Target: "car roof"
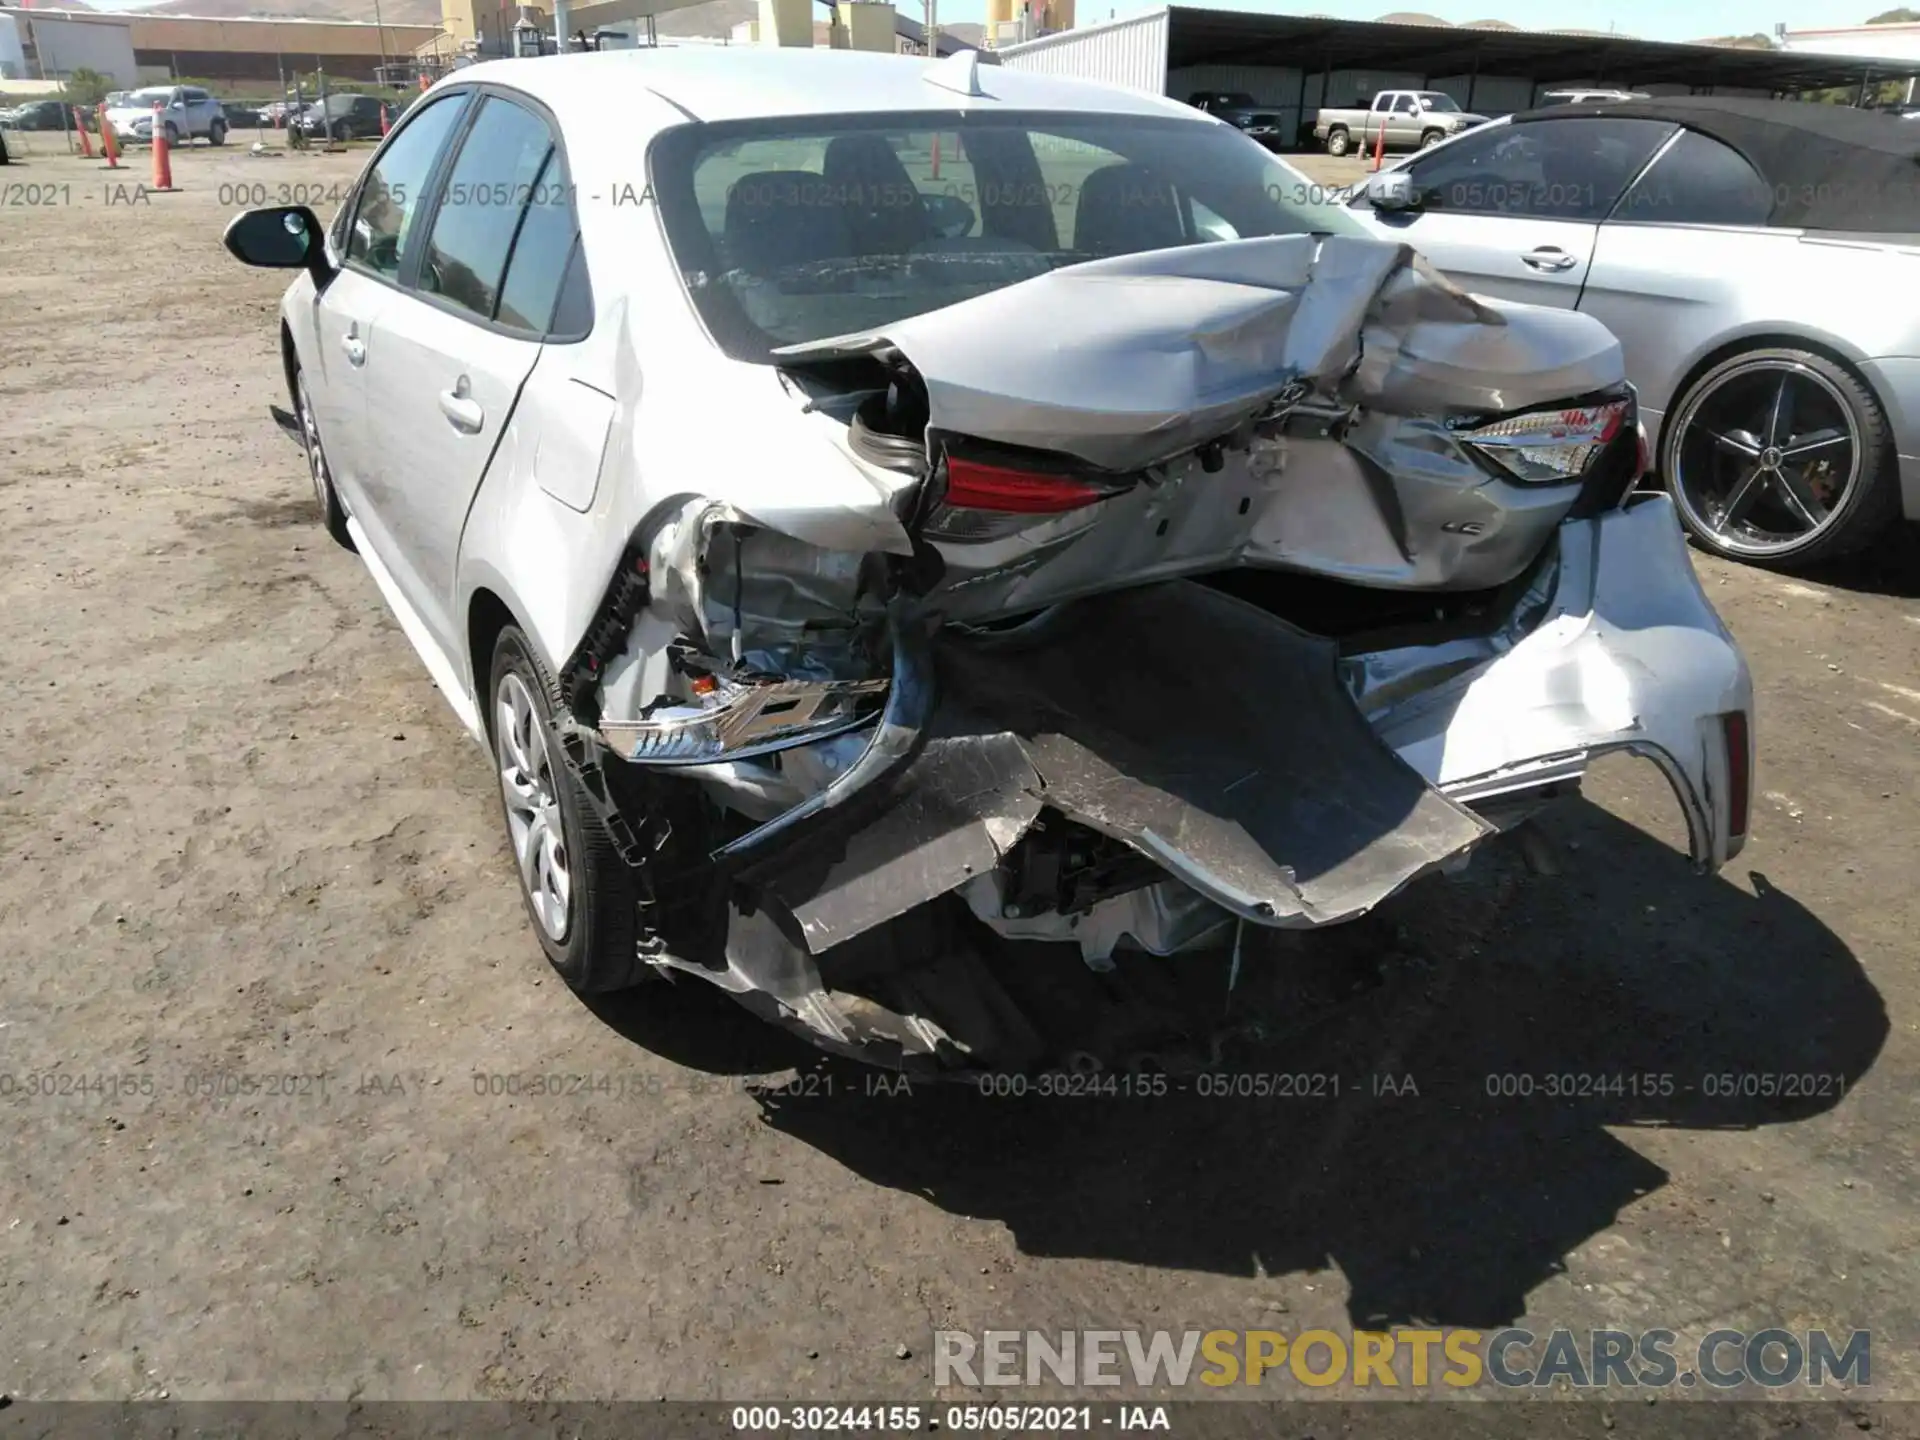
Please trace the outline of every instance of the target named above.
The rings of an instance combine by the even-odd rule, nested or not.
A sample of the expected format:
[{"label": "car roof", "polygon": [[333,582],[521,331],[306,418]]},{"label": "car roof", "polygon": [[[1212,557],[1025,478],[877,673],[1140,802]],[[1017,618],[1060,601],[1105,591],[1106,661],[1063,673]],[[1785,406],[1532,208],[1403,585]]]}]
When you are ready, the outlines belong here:
[{"label": "car roof", "polygon": [[1214,123],[1174,100],[1095,83],[978,64],[979,96],[969,97],[927,82],[928,72],[955,62],[869,52],[749,46],[664,47],[485,62],[453,72],[452,83],[491,81],[518,89],[547,105],[568,126],[616,128],[629,123],[632,90],[642,86],[697,121],[975,108],[1104,113],[1178,117],[1194,123]]},{"label": "car roof", "polygon": [[1770,225],[1816,230],[1920,234],[1920,133],[1885,114],[1836,105],[1737,97],[1701,97],[1596,102],[1579,108],[1551,107],[1513,115],[1510,124],[1588,123],[1609,118],[1651,119],[1679,125],[1713,138],[1742,155],[1775,197]]}]

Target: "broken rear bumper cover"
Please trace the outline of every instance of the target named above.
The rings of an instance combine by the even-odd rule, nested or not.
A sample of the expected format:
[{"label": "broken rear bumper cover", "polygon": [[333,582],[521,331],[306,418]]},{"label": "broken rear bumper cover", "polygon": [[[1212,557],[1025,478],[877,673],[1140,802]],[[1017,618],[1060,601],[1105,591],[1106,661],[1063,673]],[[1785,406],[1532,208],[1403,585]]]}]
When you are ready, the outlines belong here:
[{"label": "broken rear bumper cover", "polygon": [[1700,587],[1669,498],[1644,494],[1616,512],[1562,525],[1551,600],[1540,618],[1521,635],[1503,637],[1478,661],[1442,645],[1351,657],[1346,664],[1347,687],[1373,727],[1398,755],[1446,795],[1476,806],[1577,777],[1601,754],[1623,750],[1655,763],[1668,778],[1687,821],[1695,868],[1711,873],[1739,854],[1745,843],[1754,770],[1751,678],[1744,657]]},{"label": "broken rear bumper cover", "polygon": [[[1491,632],[1439,643],[1352,652],[1189,580],[1145,586],[1076,603],[1031,635],[983,646],[946,631],[928,645],[924,621],[898,602],[889,615],[894,660],[883,712],[871,727],[792,746],[781,760],[818,759],[811,788],[795,781],[803,766],[763,768],[761,824],[713,852],[713,862],[737,877],[725,939],[702,962],[661,950],[656,966],[695,974],[823,1047],[879,1064],[947,1070],[1010,1063],[1022,1025],[981,965],[891,925],[952,894],[1004,938],[1072,942],[1099,969],[1122,939],[1157,955],[1216,943],[1234,922],[1304,929],[1357,918],[1422,875],[1452,866],[1500,827],[1499,816],[1578,778],[1597,755],[1623,750],[1653,761],[1668,778],[1686,816],[1695,866],[1712,872],[1741,850],[1753,769],[1750,678],[1742,655],[1701,591],[1669,500],[1648,495],[1595,519],[1565,522],[1529,589]],[[1160,868],[1159,882],[1102,900],[1082,915],[1034,916],[1003,907],[993,886],[1009,853],[1048,811],[1130,848]],[[737,799],[746,764],[664,767],[691,780],[723,778]]]}]

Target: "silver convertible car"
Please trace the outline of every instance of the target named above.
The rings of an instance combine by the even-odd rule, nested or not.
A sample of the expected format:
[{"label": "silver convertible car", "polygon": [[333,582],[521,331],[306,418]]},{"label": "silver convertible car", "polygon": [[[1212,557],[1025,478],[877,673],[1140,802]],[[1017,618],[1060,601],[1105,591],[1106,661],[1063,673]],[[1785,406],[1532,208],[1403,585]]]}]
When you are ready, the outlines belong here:
[{"label": "silver convertible car", "polygon": [[1067,1040],[1010,996],[1046,963],[1118,988],[1203,952],[1238,959],[1248,931],[1346,922],[1577,787],[1594,756],[1624,750],[1652,760],[1673,784],[1698,868],[1715,870],[1744,845],[1754,764],[1746,663],[1702,594],[1669,500],[1635,493],[1646,445],[1615,340],[1584,315],[1472,300],[1401,245],[1378,242],[1245,135],[1174,102],[947,59],[738,50],[626,52],[481,63],[437,84],[383,143],[330,227],[300,207],[247,211],[225,233],[240,260],[298,270],[278,317],[287,390],[324,524],[357,552],[464,727],[492,754],[528,914],[552,965],[581,992],[697,976],[829,1049],[886,1065],[951,1073],[1057,1062]]},{"label": "silver convertible car", "polygon": [[1478,129],[1368,179],[1350,208],[1379,237],[1409,243],[1470,292],[1589,313],[1615,332],[1656,444],[1656,464],[1690,532],[1707,548],[1726,557],[1785,567],[1811,565],[1866,546],[1902,516],[1920,521],[1920,220],[1920,131],[1885,114],[1827,105],[1740,98],[1626,99],[1530,112]]}]

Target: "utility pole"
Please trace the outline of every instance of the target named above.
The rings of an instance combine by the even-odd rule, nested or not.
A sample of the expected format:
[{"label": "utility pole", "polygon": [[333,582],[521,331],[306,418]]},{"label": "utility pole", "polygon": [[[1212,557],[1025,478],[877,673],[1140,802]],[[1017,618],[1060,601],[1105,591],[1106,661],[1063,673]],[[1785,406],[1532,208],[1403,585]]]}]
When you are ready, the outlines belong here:
[{"label": "utility pole", "polygon": [[924,11],[925,16],[924,25],[928,58],[938,58],[937,0],[925,0]]},{"label": "utility pole", "polygon": [[382,85],[386,82],[389,66],[389,55],[380,3],[380,0],[374,0],[374,7],[380,52],[380,70],[376,73]]}]

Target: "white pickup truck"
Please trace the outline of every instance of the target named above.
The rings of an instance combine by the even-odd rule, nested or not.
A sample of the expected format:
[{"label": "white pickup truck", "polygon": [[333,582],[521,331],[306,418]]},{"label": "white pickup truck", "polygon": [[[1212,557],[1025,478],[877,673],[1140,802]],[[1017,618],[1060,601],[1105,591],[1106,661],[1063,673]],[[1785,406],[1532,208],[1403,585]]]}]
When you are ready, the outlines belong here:
[{"label": "white pickup truck", "polygon": [[1322,108],[1316,116],[1314,135],[1330,155],[1343,156],[1361,145],[1371,150],[1384,134],[1384,145],[1389,148],[1426,148],[1474,126],[1488,122],[1487,116],[1466,112],[1446,93],[1434,91],[1388,90],[1377,93],[1368,107]]}]

